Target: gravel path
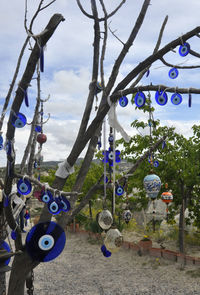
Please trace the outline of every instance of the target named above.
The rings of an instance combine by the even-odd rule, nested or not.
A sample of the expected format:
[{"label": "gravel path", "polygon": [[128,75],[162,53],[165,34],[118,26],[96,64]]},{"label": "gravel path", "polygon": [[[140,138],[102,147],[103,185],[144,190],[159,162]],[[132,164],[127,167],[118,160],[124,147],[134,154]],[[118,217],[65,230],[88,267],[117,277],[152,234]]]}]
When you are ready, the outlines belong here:
[{"label": "gravel path", "polygon": [[[88,237],[77,234],[67,233],[67,241],[65,249],[61,255],[56,259],[50,262],[41,264],[35,269],[34,294],[41,295],[136,295],[185,295],[200,294],[200,270],[196,267],[188,266],[182,271],[180,265],[163,259],[159,260],[148,256],[139,256],[131,250],[122,249],[108,258],[105,258],[100,251],[100,244],[88,242]],[[192,271],[196,272],[199,271],[199,277],[195,278],[188,273]]]}]

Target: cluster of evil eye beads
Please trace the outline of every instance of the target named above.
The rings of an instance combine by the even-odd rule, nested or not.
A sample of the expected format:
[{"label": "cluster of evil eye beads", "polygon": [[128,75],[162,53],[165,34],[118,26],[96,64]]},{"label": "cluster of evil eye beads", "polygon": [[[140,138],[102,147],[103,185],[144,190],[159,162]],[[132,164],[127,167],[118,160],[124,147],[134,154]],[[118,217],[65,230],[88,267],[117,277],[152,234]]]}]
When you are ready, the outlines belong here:
[{"label": "cluster of evil eye beads", "polygon": [[[156,91],[155,96],[156,103],[162,106],[167,104],[168,100],[168,98],[167,93],[163,90],[159,90],[161,91]],[[138,91],[133,97],[135,105],[139,108],[143,107],[145,105],[146,99],[145,95],[142,91]],[[183,57],[184,57],[189,54],[190,50],[190,46],[189,43],[185,42],[184,44],[179,47],[179,55]],[[182,101],[182,97],[180,93],[176,92],[171,96],[171,103],[175,105],[179,105]],[[177,78],[179,73],[177,68],[173,67],[174,68],[171,68],[168,74],[171,79],[173,79]],[[119,105],[122,107],[126,107],[128,104],[128,99],[126,96],[122,96],[119,100]],[[189,94],[188,106],[191,107],[191,94]],[[148,69],[146,76],[150,75],[149,74],[149,71]]]}]

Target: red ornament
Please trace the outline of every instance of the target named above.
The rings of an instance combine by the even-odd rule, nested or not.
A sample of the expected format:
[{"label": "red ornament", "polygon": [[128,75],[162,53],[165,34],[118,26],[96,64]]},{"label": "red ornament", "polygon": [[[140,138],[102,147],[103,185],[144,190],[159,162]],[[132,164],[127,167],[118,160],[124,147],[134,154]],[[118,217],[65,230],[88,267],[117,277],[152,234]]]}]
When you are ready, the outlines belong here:
[{"label": "red ornament", "polygon": [[45,143],[47,140],[47,136],[45,134],[41,133],[37,135],[37,142],[41,144]]}]

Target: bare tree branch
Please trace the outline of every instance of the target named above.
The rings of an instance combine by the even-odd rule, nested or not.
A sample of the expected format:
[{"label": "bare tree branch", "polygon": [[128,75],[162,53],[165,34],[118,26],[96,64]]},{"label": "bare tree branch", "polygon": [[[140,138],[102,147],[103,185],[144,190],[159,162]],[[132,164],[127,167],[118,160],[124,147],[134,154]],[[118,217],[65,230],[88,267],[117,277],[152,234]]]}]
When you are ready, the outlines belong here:
[{"label": "bare tree branch", "polygon": [[159,59],[163,62],[162,63],[169,67],[174,67],[180,69],[191,69],[200,68],[200,65],[195,65],[197,66],[193,65],[195,66],[183,66],[171,64],[165,61],[166,60],[162,57]]},{"label": "bare tree branch", "polygon": [[125,44],[115,33],[115,31],[112,31],[110,27],[111,26],[108,26],[109,30],[114,37],[123,45],[125,45]]},{"label": "bare tree branch", "polygon": [[77,3],[79,8],[83,14],[89,18],[94,19],[94,15],[91,15],[86,12],[81,4],[80,0],[76,0]]},{"label": "bare tree branch", "polygon": [[[117,6],[115,10],[113,10],[109,15],[108,13],[107,19],[113,16],[122,6],[126,1],[127,0],[122,0],[122,2]],[[104,18],[100,18],[99,21],[104,21],[105,20],[105,16]]]}]

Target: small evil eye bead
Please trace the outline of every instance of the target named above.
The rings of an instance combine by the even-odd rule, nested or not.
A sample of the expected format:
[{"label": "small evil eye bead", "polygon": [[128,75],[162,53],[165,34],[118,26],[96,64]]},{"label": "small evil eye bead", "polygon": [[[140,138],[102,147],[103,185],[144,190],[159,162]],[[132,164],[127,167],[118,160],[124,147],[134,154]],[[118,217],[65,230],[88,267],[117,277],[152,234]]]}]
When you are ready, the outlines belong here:
[{"label": "small evil eye bead", "polygon": [[61,210],[65,212],[68,212],[71,208],[70,202],[63,196],[62,196],[60,201],[61,205]]},{"label": "small evil eye bead", "polygon": [[60,213],[61,209],[60,202],[58,202],[58,201],[54,199],[52,200],[48,203],[48,209],[51,214],[56,215]]},{"label": "small evil eye bead", "polygon": [[112,143],[114,139],[113,136],[114,135],[110,135],[108,139],[109,142]]},{"label": "small evil eye bead", "polygon": [[119,196],[123,195],[124,191],[124,188],[121,186],[117,186],[116,189],[116,194]]},{"label": "small evil eye bead", "polygon": [[45,191],[41,197],[41,201],[45,203],[49,203],[49,201],[53,199],[53,197],[50,191],[46,190],[48,191]]},{"label": "small evil eye bead", "polygon": [[30,193],[32,189],[32,185],[31,184],[27,179],[22,179],[22,178],[18,181],[17,186],[18,192],[23,195],[26,195]]},{"label": "small evil eye bead", "polygon": [[188,107],[191,107],[192,105],[192,97],[191,93],[189,93],[188,102]]},{"label": "small evil eye bead", "polygon": [[185,43],[182,45],[180,45],[179,50],[179,55],[183,57],[187,55],[188,55],[188,54],[190,51],[190,47],[189,43],[185,42],[187,43]]},{"label": "small evil eye bead", "polygon": [[171,96],[171,100],[172,104],[177,105],[181,104],[182,100],[182,96],[178,93],[175,93]]},{"label": "small evil eye bead", "polygon": [[37,125],[35,127],[35,131],[41,133],[42,129],[41,126]]},{"label": "small evil eye bead", "polygon": [[18,113],[15,115],[13,115],[12,120],[12,125],[17,128],[22,128],[26,125],[27,121],[26,117],[22,113]]},{"label": "small evil eye bead", "polygon": [[143,107],[146,101],[146,98],[144,93],[140,91],[135,95],[134,101],[136,105],[138,108]]},{"label": "small evil eye bead", "polygon": [[112,161],[113,161],[114,157],[114,155],[113,151],[110,151],[108,155],[108,159]]},{"label": "small evil eye bead", "polygon": [[156,102],[160,105],[162,106],[166,104],[168,100],[167,94],[163,91],[156,91],[155,98]]},{"label": "small evil eye bead", "polygon": [[177,69],[176,68],[172,68],[172,70],[171,68],[168,74],[171,79],[173,79],[177,78],[177,77],[179,73]]},{"label": "small evil eye bead", "polygon": [[159,163],[156,159],[153,163],[153,165],[156,169],[159,165]]},{"label": "small evil eye bead", "polygon": [[122,96],[119,100],[119,105],[122,107],[126,107],[128,104],[128,98],[126,96]]}]

